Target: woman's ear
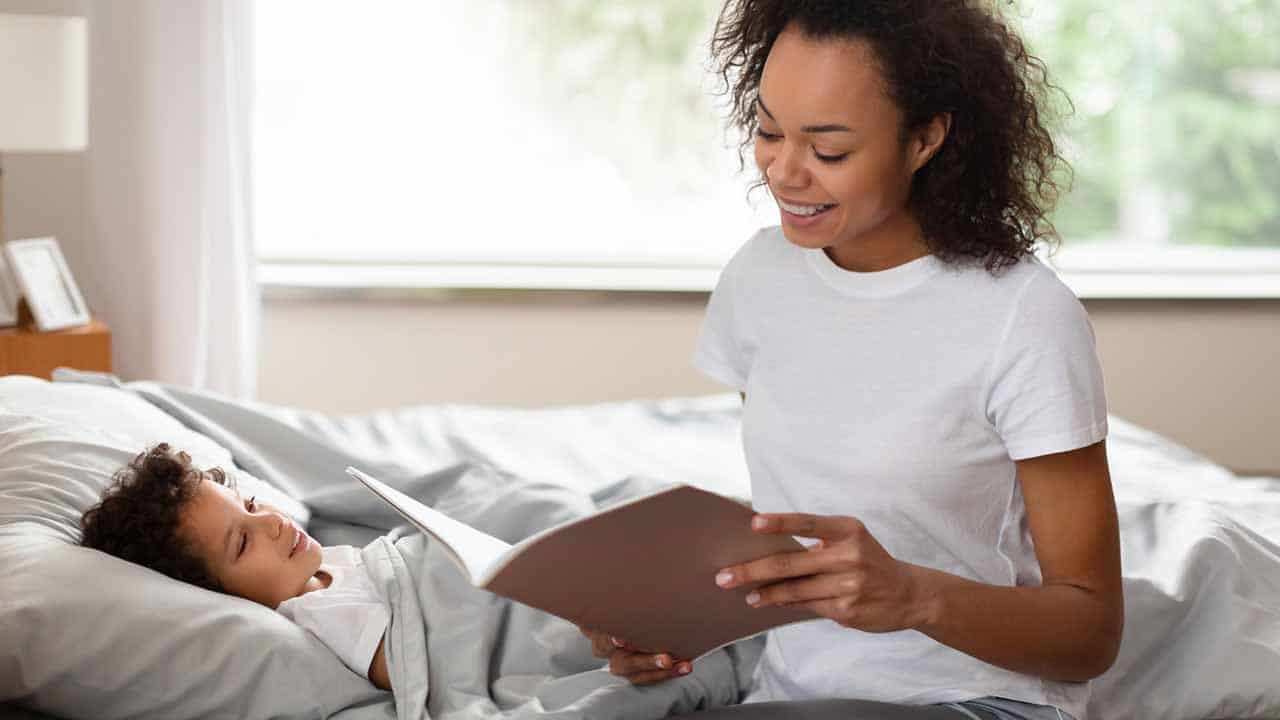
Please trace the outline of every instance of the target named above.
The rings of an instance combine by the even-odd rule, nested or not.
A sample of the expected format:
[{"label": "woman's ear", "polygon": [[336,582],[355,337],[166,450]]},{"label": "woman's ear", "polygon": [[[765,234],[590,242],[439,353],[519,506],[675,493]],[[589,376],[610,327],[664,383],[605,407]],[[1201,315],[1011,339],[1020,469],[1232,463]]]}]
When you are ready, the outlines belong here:
[{"label": "woman's ear", "polygon": [[941,148],[949,132],[952,119],[950,112],[936,114],[930,121],[914,132],[909,145],[911,172],[914,173],[924,166]]}]

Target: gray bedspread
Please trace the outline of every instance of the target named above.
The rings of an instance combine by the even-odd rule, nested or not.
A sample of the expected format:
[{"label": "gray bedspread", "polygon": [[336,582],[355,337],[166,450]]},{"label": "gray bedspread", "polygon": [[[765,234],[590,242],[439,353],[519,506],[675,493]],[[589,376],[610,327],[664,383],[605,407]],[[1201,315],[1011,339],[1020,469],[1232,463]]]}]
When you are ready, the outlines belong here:
[{"label": "gray bedspread", "polygon": [[[388,638],[388,658],[399,720],[423,718],[655,718],[734,702],[757,653],[752,640],[700,659],[690,676],[642,689],[610,675],[592,655],[588,642],[572,623],[471,587],[439,544],[417,532],[399,537],[399,532],[374,540],[362,553],[391,604],[393,618]],[[436,508],[511,541],[544,527],[593,509],[595,503],[581,494],[555,486],[516,482],[490,470],[458,466],[434,474],[430,494]],[[652,487],[652,483],[627,480],[596,499],[605,502]]]},{"label": "gray bedspread", "polygon": [[[230,450],[237,465],[307,504],[313,514],[309,529],[321,543],[363,545],[365,558],[393,608],[387,648],[396,705],[353,707],[334,715],[342,720],[431,718],[480,720],[491,718],[656,718],[736,702],[762,648],[763,638],[744,641],[700,659],[689,677],[640,688],[609,674],[576,627],[564,620],[472,587],[438,544],[403,525],[401,517],[343,472],[347,465],[356,465],[421,501],[511,544],[540,530],[663,485],[664,481],[600,469],[584,455],[556,453],[568,466],[552,468],[527,455],[525,464],[556,475],[555,482],[526,479],[499,468],[499,460],[482,449],[443,440],[457,435],[444,427],[417,427],[425,436],[412,441],[402,436],[406,425],[397,426],[398,435],[378,436],[378,423],[367,418],[349,424],[330,416],[235,402],[150,383],[130,383],[127,388]],[[692,400],[679,414],[696,427],[699,413],[721,414],[720,403]],[[466,434],[477,439],[489,437],[507,451],[519,447],[520,438],[502,429]],[[59,379],[121,386],[113,377],[67,373]],[[664,468],[623,460],[628,465],[661,472]],[[658,432],[664,422],[660,409],[652,419]],[[448,411],[435,415],[435,422],[448,422]],[[414,448],[421,455],[405,457],[406,448]]]},{"label": "gray bedspread", "polygon": [[[401,602],[417,601],[418,611],[397,610],[391,659],[402,702],[343,711],[345,720],[398,717],[652,717],[729,700],[754,663],[760,644],[748,642],[698,665],[692,677],[650,689],[635,689],[601,671],[576,630],[561,621],[472,589],[432,545],[410,537],[373,543],[400,524],[399,516],[342,471],[355,464],[397,488],[512,543],[545,526],[653,487],[655,480],[686,483],[745,498],[749,487],[738,436],[739,400],[734,396],[635,402],[606,406],[528,410],[442,406],[381,411],[349,417],[245,404],[147,383],[131,383],[127,388],[230,450],[237,465],[304,502],[314,513],[308,529],[324,544],[352,544],[378,553]],[[1280,479],[1239,477],[1175,443],[1112,417],[1108,450],[1120,514],[1126,598],[1126,635],[1117,664],[1095,681],[1088,714],[1097,720],[1130,718],[1279,717],[1280,609]],[[93,376],[61,378],[120,386],[112,377]],[[425,638],[413,644],[414,626]]]}]

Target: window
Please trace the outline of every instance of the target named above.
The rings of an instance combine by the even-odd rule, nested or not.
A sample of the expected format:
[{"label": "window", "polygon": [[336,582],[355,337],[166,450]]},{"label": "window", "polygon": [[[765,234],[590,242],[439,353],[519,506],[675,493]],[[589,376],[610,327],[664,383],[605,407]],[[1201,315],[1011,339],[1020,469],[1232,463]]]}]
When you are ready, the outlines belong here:
[{"label": "window", "polygon": [[749,176],[737,174],[737,153],[725,131],[704,69],[715,4],[685,0],[389,2],[335,3],[283,2],[257,3],[259,84],[255,171],[260,255],[265,260],[452,266],[461,273],[485,267],[709,269],[713,272],[768,216],[755,217],[746,200]]},{"label": "window", "polygon": [[[747,196],[752,172],[739,173],[735,137],[726,133],[705,49],[720,2],[703,0],[437,0],[426,2],[276,0],[256,4],[258,88],[255,128],[256,234],[267,280],[320,274],[330,282],[509,285],[706,289],[722,263],[759,225],[776,222],[776,211],[762,191]],[[1280,42],[1280,18],[1272,0],[1035,0],[1008,11],[1075,105],[1058,134],[1076,176],[1054,220],[1067,242],[1059,263],[1069,271],[1109,273],[1125,270],[1249,275],[1244,294],[1280,294]]]}]

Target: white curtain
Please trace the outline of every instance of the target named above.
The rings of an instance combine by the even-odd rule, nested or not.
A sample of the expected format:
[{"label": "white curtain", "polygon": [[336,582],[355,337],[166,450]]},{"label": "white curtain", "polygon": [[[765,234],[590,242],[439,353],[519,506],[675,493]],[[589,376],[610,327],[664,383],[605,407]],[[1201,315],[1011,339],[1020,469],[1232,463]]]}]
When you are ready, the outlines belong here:
[{"label": "white curtain", "polygon": [[256,393],[259,296],[254,274],[250,174],[252,72],[249,0],[114,0],[89,3],[90,43],[90,130],[86,177],[87,232],[98,314],[113,327],[115,370],[122,378],[157,380],[249,400]]}]

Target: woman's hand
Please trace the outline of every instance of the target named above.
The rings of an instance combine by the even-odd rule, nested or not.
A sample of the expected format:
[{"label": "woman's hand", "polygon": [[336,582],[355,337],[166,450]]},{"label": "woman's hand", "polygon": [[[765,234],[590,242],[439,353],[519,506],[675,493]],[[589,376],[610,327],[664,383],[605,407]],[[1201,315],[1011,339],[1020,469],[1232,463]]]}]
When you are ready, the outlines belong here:
[{"label": "woman's hand", "polygon": [[687,661],[678,661],[667,653],[652,653],[636,649],[606,633],[586,628],[579,627],[580,631],[592,642],[593,656],[608,659],[610,672],[624,678],[637,685],[653,684],[691,672],[691,663]]},{"label": "woman's hand", "polygon": [[929,594],[921,568],[895,559],[880,545],[861,522],[852,517],[799,514],[757,514],[752,521],[752,530],[764,534],[782,534],[821,539],[820,543],[804,551],[778,554],[723,569],[716,576],[716,583],[724,588],[733,588],[749,582],[767,583],[746,597],[753,608],[777,605],[801,605],[844,626],[868,632],[886,632],[916,628],[924,624],[929,616]]}]

